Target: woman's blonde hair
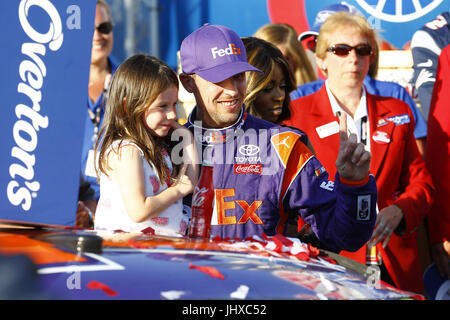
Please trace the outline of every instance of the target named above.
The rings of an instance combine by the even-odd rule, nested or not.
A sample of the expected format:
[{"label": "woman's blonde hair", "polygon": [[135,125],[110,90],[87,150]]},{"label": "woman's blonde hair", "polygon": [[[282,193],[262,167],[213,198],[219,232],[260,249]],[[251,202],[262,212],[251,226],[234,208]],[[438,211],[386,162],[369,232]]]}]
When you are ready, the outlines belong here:
[{"label": "woman's blonde hair", "polygon": [[97,0],[97,5],[100,5],[104,7],[105,8],[108,15],[110,21],[112,22],[111,9],[109,5],[106,1],[107,0]]},{"label": "woman's blonde hair", "polygon": [[277,46],[280,45],[284,45],[288,54],[291,56],[295,64],[295,69],[293,72],[297,86],[309,82],[317,80],[317,77],[314,69],[302,45],[298,40],[298,35],[294,28],[287,24],[275,23],[271,23],[263,26],[258,29],[253,36],[263,39]]},{"label": "woman's blonde hair", "polygon": [[246,49],[248,63],[262,71],[264,73],[250,72],[247,76],[247,87],[246,96],[244,101],[247,112],[257,117],[262,118],[256,107],[255,102],[261,91],[265,89],[271,81],[277,65],[281,68],[286,84],[285,98],[283,104],[282,112],[277,122],[279,122],[290,117],[290,112],[289,108],[290,100],[289,93],[296,88],[295,83],[287,62],[279,49],[272,44],[262,39],[254,37],[244,37],[242,40]]},{"label": "woman's blonde hair", "polygon": [[322,25],[317,39],[316,52],[316,56],[324,60],[328,49],[332,42],[331,35],[337,30],[344,28],[353,28],[354,31],[367,38],[374,51],[371,56],[371,63],[377,59],[377,37],[375,32],[366,19],[360,15],[348,13],[349,12],[339,11],[328,17]]},{"label": "woman's blonde hair", "polygon": [[146,110],[159,94],[172,86],[179,87],[176,73],[164,62],[154,57],[142,54],[137,54],[124,61],[116,71],[113,77],[109,91],[103,123],[95,147],[99,154],[97,173],[99,175],[101,171],[106,174],[109,167],[107,161],[107,150],[115,140],[128,140],[138,145],[143,152],[145,158],[149,164],[154,166],[162,183],[169,180],[169,171],[163,155],[162,150],[169,147],[170,133],[164,138],[153,136],[145,124],[144,118]]}]

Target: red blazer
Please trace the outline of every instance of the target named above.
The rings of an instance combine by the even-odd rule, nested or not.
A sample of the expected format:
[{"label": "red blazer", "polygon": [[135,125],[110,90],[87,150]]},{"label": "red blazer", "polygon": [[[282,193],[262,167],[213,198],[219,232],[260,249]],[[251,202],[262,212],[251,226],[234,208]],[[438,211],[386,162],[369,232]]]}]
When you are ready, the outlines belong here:
[{"label": "red blazer", "polygon": [[435,201],[429,214],[428,222],[430,241],[432,245],[441,242],[445,239],[450,241],[450,207],[449,203],[450,191],[450,117],[449,109],[450,103],[450,44],[445,49],[443,49],[440,56],[432,98],[430,106],[430,111],[428,121],[428,129],[426,149],[426,160],[427,166],[432,176],[436,189]]},{"label": "red blazer", "polygon": [[[370,169],[370,173],[375,176],[378,189],[378,210],[395,203],[404,213],[405,230],[401,236],[394,232],[385,250],[378,244],[383,261],[394,283],[401,289],[416,292],[423,292],[422,269],[418,253],[418,247],[416,239],[417,229],[431,206],[434,189],[431,178],[423,160],[418,151],[413,133],[414,129],[414,119],[407,104],[394,98],[377,96],[366,93],[368,113],[370,128],[370,142],[372,157]],[[329,173],[332,179],[336,172],[335,163],[339,146],[339,133],[333,134],[320,138],[316,128],[338,120],[332,112],[325,85],[317,93],[291,101],[291,118],[283,124],[296,127],[304,131],[310,139],[317,156]],[[343,252],[341,254],[364,264],[366,253],[366,245],[355,253]],[[385,138],[373,140],[375,131],[380,131],[380,136]],[[402,115],[408,116],[395,118],[402,121],[396,124],[390,118]]]}]

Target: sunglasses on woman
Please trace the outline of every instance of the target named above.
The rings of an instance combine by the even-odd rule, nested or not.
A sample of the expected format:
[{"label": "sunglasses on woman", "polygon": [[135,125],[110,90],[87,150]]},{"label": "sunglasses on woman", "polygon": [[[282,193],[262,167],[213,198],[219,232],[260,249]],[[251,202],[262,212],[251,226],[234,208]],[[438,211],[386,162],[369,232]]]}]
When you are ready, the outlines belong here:
[{"label": "sunglasses on woman", "polygon": [[112,23],[110,22],[103,22],[95,27],[96,30],[102,34],[108,34],[112,31],[113,27]]},{"label": "sunglasses on woman", "polygon": [[344,57],[348,55],[353,48],[358,56],[368,56],[372,54],[372,48],[371,46],[367,44],[363,44],[355,46],[351,46],[346,44],[335,44],[328,48],[327,51],[335,54],[338,56]]}]

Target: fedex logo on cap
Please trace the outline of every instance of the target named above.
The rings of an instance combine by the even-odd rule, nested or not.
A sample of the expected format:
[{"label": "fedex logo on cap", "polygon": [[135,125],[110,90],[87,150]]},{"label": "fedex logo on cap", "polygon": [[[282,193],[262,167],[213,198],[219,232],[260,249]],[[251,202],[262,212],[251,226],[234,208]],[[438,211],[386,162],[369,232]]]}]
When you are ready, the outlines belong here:
[{"label": "fedex logo on cap", "polygon": [[235,44],[231,43],[230,43],[228,47],[224,49],[218,49],[218,47],[215,47],[211,48],[211,52],[214,60],[217,56],[222,57],[226,55],[232,55],[234,54],[241,55],[241,48],[237,47],[236,46]]}]

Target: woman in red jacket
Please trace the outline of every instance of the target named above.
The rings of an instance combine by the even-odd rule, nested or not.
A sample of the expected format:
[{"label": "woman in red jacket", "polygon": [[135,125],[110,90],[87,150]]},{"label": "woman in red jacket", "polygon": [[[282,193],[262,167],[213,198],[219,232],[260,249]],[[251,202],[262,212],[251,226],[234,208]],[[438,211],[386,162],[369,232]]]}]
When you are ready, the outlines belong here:
[{"label": "woman in red jacket", "polygon": [[416,146],[413,133],[414,127],[414,119],[408,106],[403,102],[394,98],[371,95],[364,90],[363,82],[371,63],[376,57],[374,52],[376,36],[374,31],[363,17],[345,12],[338,12],[329,17],[322,26],[317,40],[316,57],[319,66],[328,78],[323,87],[314,94],[292,101],[291,108],[291,118],[283,123],[297,127],[306,132],[314,147],[317,156],[332,177],[336,171],[335,163],[339,145],[339,127],[337,114],[346,114],[348,131],[356,134],[358,140],[364,143],[366,149],[372,152],[371,172],[376,178],[378,190],[378,211],[377,223],[371,239],[366,246],[354,253],[342,252],[341,254],[367,264],[378,264],[381,268],[381,279],[394,284],[401,289],[417,292],[423,292],[422,270],[419,258],[416,238],[417,229],[430,207],[434,190],[430,176]]},{"label": "woman in red jacket", "polygon": [[428,223],[432,257],[442,277],[446,279],[450,279],[450,212],[449,202],[450,188],[449,182],[450,176],[450,116],[448,112],[448,108],[450,104],[450,44],[441,51],[431,103],[428,121],[428,131],[426,151],[426,162],[436,187],[436,194],[435,201],[430,211],[428,219]]}]

